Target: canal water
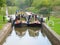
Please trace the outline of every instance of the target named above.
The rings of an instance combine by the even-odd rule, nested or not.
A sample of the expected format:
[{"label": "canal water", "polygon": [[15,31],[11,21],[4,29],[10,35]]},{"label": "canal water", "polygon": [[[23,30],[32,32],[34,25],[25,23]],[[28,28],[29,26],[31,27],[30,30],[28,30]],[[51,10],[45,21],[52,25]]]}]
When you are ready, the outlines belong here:
[{"label": "canal water", "polygon": [[15,28],[13,26],[12,32],[8,35],[10,36],[6,36],[8,37],[6,38],[4,43],[1,45],[52,45],[48,38],[43,31],[44,30],[40,30],[42,29],[38,27],[27,27]]}]

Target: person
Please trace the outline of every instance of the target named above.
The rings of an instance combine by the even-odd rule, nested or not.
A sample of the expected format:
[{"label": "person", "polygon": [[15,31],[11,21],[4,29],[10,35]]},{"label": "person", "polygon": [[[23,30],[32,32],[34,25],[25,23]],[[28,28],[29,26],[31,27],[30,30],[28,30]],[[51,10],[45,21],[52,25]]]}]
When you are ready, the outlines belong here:
[{"label": "person", "polygon": [[50,17],[49,15],[48,18],[48,22],[50,18]]},{"label": "person", "polygon": [[18,16],[18,20],[20,20],[20,13]]},{"label": "person", "polygon": [[35,22],[37,19],[37,15],[35,15]]},{"label": "person", "polygon": [[41,15],[41,22],[40,20],[41,24],[41,28],[42,27],[43,17],[43,15]]},{"label": "person", "polygon": [[12,16],[10,16],[10,18],[9,22],[12,23]]},{"label": "person", "polygon": [[41,15],[41,22],[43,22],[43,15]]},{"label": "person", "polygon": [[5,16],[3,16],[3,20],[5,23]]},{"label": "person", "polygon": [[16,14],[20,11],[16,10]]},{"label": "person", "polygon": [[28,20],[30,20],[31,16],[32,15],[29,15]]}]

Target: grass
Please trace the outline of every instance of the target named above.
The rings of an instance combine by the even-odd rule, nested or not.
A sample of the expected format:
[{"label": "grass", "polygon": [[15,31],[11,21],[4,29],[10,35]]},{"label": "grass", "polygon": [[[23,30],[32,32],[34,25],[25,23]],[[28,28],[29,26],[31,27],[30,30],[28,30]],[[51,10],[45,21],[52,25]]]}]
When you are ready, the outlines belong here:
[{"label": "grass", "polygon": [[55,16],[50,16],[50,20],[54,22],[54,25],[53,26],[49,25],[56,33],[60,35],[60,18],[59,18]]},{"label": "grass", "polygon": [[7,22],[6,20],[4,23],[3,18],[3,16],[0,15],[0,31]]},{"label": "grass", "polygon": [[[2,9],[0,11],[0,30],[3,28],[4,24],[8,23],[7,22],[7,21],[4,22],[2,18],[3,18],[3,15],[6,15],[6,7],[2,7]],[[8,11],[9,15],[14,14],[15,14],[16,10],[18,10],[18,7],[14,7],[16,6],[12,7],[12,5],[10,8],[8,5]]]}]

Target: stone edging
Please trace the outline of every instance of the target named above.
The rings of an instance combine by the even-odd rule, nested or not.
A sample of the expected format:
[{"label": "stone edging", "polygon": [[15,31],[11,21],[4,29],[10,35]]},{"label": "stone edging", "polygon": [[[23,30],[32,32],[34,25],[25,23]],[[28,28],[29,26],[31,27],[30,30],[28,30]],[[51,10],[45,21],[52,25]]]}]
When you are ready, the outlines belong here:
[{"label": "stone edging", "polygon": [[11,28],[11,23],[7,23],[6,26],[5,24],[1,32],[0,33],[0,43],[3,41],[7,34],[8,34],[12,31],[10,30]]},{"label": "stone edging", "polygon": [[52,43],[54,45],[60,45],[60,35],[59,35],[55,32],[49,27],[44,23],[42,25],[43,29],[48,37]]}]

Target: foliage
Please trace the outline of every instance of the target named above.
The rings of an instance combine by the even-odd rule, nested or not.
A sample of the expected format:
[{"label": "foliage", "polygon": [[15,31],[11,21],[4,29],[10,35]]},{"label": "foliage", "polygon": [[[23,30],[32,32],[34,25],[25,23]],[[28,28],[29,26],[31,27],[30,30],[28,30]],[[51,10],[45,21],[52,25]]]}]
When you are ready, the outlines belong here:
[{"label": "foliage", "polygon": [[56,0],[52,3],[55,7],[56,5],[60,6],[60,0]]},{"label": "foliage", "polygon": [[14,7],[10,7],[12,6],[8,7],[8,14],[10,15],[11,14],[15,14],[17,9],[18,11],[19,9],[20,8],[13,6]]},{"label": "foliage", "polygon": [[[10,6],[16,6],[23,9],[31,7],[34,7],[39,10],[43,7],[51,8],[55,6],[56,5],[60,5],[60,0],[7,0],[7,5]],[[49,9],[48,8],[48,10],[49,10]]]},{"label": "foliage", "polygon": [[2,6],[3,7],[4,7],[6,3],[6,0],[0,0],[0,10]]},{"label": "foliage", "polygon": [[6,8],[5,7],[1,7],[0,11],[0,15],[6,15]]},{"label": "foliage", "polygon": [[[52,0],[33,0],[31,6],[31,7],[35,7],[35,9],[39,10],[37,12],[44,14],[46,14],[50,13],[51,9],[50,11],[52,3]],[[43,8],[46,7],[46,9],[41,10],[41,8]],[[31,12],[32,10],[34,8],[31,8]],[[28,2],[28,4],[29,4],[29,3]],[[29,7],[29,9],[30,9],[30,8]]]},{"label": "foliage", "polygon": [[[48,24],[51,27],[51,29],[53,29],[58,34],[60,35],[60,18],[57,18],[56,16],[50,16],[50,19],[51,21],[50,22],[52,22],[52,24],[51,24],[50,23]],[[54,26],[53,23],[54,23]],[[47,22],[48,23],[48,21]],[[53,21],[53,22],[52,21]],[[53,25],[53,26],[52,25]]]},{"label": "foliage", "polygon": [[3,16],[1,14],[0,17],[0,31],[7,22],[6,19],[4,23],[3,19]]},{"label": "foliage", "polygon": [[30,11],[34,13],[38,13],[39,12],[38,9],[37,9],[34,7],[30,7],[25,9],[28,11]]},{"label": "foliage", "polygon": [[32,6],[40,8],[40,7],[49,6],[51,5],[51,0],[35,0],[32,5]]},{"label": "foliage", "polygon": [[52,10],[52,8],[48,7],[42,7],[41,9],[40,7],[39,13],[45,15],[50,14],[50,13]]},{"label": "foliage", "polygon": [[6,0],[7,7],[8,6],[13,6],[14,5],[13,0]]},{"label": "foliage", "polygon": [[33,2],[33,0],[25,0],[25,4],[27,7],[31,7]]},{"label": "foliage", "polygon": [[16,6],[20,8],[24,8],[25,3],[23,2],[26,0],[7,0],[6,4],[8,5],[6,6]]}]

